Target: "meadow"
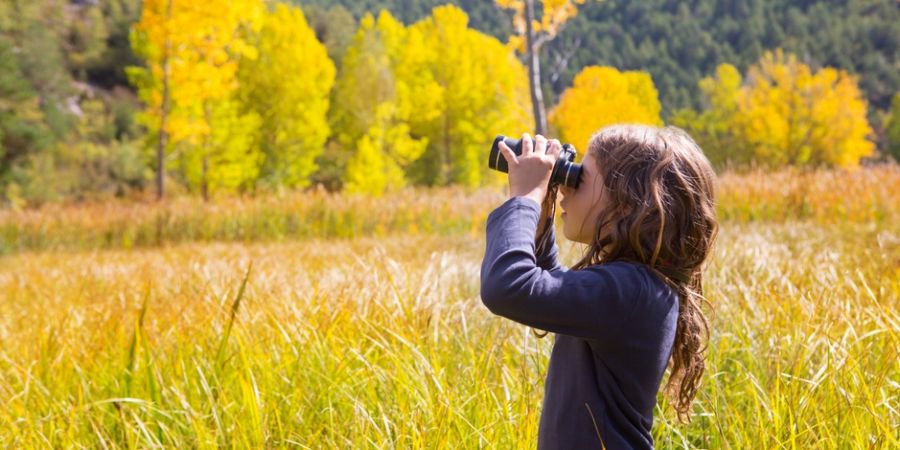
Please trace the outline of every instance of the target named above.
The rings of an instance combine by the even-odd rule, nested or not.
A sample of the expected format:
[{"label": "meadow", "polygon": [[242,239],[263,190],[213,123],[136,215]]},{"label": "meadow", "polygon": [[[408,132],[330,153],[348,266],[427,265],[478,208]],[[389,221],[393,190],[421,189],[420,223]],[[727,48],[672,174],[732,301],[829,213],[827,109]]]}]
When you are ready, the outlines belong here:
[{"label": "meadow", "polygon": [[[375,199],[314,191],[253,198],[224,198],[208,204],[188,197],[162,203],[125,201],[47,206],[36,210],[0,211],[0,448],[27,448],[534,448],[551,336],[539,340],[528,328],[491,315],[479,299],[479,269],[484,249],[484,219],[506,196],[502,189],[416,188]],[[652,431],[658,448],[898,448],[900,439],[900,167],[887,165],[853,171],[780,171],[722,175],[720,189],[721,233],[704,279],[713,327],[706,374],[689,424],[680,424],[661,394]],[[582,248],[560,239],[561,261],[574,264]]]}]

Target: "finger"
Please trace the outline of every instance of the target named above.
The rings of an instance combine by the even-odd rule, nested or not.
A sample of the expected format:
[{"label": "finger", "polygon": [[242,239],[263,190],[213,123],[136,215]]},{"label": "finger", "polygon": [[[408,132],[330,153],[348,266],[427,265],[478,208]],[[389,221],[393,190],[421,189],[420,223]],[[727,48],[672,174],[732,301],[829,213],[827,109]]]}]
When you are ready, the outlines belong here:
[{"label": "finger", "polygon": [[561,151],[561,145],[560,141],[556,139],[549,140],[549,148],[546,154],[554,156],[554,158],[558,158]]},{"label": "finger", "polygon": [[518,159],[514,152],[502,141],[499,144],[499,149],[504,158],[507,162],[508,167],[510,167],[518,164]]},{"label": "finger", "polygon": [[535,136],[534,153],[539,154],[546,154],[547,144],[547,139],[539,134]]},{"label": "finger", "polygon": [[533,142],[531,137],[528,133],[524,133],[522,137],[522,156],[529,154],[533,152]]}]

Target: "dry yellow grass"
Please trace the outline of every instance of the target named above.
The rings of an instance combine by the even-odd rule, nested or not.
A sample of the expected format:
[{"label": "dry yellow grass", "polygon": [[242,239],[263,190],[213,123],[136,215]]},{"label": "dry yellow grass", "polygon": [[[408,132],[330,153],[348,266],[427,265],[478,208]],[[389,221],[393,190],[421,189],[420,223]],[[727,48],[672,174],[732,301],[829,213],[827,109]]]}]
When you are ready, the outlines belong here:
[{"label": "dry yellow grass", "polygon": [[[0,448],[83,447],[151,447],[466,448],[534,448],[545,368],[552,340],[535,338],[527,328],[493,316],[480,304],[478,272],[484,249],[483,220],[468,219],[480,228],[410,233],[398,229],[383,236],[250,242],[186,242],[136,249],[17,250],[0,261]],[[653,432],[659,448],[890,448],[900,446],[900,229],[893,211],[882,211],[882,219],[833,222],[825,217],[764,221],[727,220],[707,274],[707,293],[716,310],[707,371],[690,426],[678,424],[661,396]],[[455,196],[451,214],[490,210],[503,199],[500,193],[485,193],[480,197]],[[562,262],[576,262],[581,247],[562,242]],[[897,191],[877,194],[881,207],[896,203]],[[850,210],[862,208],[848,196]],[[106,226],[102,218],[86,228]]]},{"label": "dry yellow grass", "polygon": [[[117,200],[79,205],[48,205],[39,209],[22,211],[0,210],[0,255],[30,249],[80,249],[148,247],[183,242],[210,241],[284,241],[313,238],[347,238],[414,234],[461,235],[480,236],[487,214],[506,197],[501,189],[486,188],[477,190],[450,187],[437,189],[411,188],[377,199],[359,195],[334,194],[316,190],[258,197],[222,197],[208,204],[197,198],[172,198],[162,202]],[[734,222],[805,220],[823,224],[856,223],[890,224],[900,220],[900,167],[895,163],[852,171],[816,171],[788,169],[773,173],[753,172],[741,174],[725,174],[720,178],[719,213],[723,221]]]}]

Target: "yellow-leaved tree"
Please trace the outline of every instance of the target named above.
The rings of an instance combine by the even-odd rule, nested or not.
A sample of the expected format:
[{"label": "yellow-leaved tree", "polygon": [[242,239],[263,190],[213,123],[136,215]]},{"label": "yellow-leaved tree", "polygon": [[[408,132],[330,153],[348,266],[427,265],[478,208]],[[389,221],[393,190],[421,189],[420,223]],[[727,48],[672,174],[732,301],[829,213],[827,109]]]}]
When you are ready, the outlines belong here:
[{"label": "yellow-leaved tree", "polygon": [[144,59],[146,67],[127,67],[126,72],[131,83],[137,87],[138,94],[145,107],[137,116],[137,120],[147,128],[148,143],[155,146],[157,197],[161,199],[165,194],[165,182],[166,160],[174,141],[173,134],[177,134],[177,120],[173,120],[173,104],[171,92],[173,87],[173,62],[182,58],[183,51],[179,43],[185,39],[182,35],[188,27],[189,16],[181,12],[187,2],[172,0],[143,0],[140,22],[134,25],[130,34],[130,43],[134,53]]},{"label": "yellow-leaved tree", "polygon": [[628,71],[622,72],[612,67],[600,66],[590,66],[585,68],[573,79],[573,86],[564,91],[559,103],[550,116],[550,120],[559,132],[561,141],[568,142],[575,146],[580,157],[584,155],[589,139],[594,132],[607,125],[619,123],[639,123],[655,125],[661,125],[660,113],[661,107],[652,79],[648,73],[639,71]]},{"label": "yellow-leaved tree", "polygon": [[468,28],[468,16],[454,5],[434,8],[432,15],[407,28],[384,10],[376,21],[370,14],[362,18],[358,32],[346,52],[336,86],[332,111],[332,126],[341,145],[352,152],[346,164],[344,187],[346,191],[376,194],[403,186],[410,181],[427,185],[445,185],[455,183],[471,186],[502,181],[487,168],[486,156],[494,136],[501,133],[513,135],[530,130],[532,125],[527,109],[527,82],[524,68],[509,49],[496,39]]},{"label": "yellow-leaved tree", "polygon": [[745,165],[751,161],[753,155],[739,129],[735,126],[738,115],[738,101],[741,94],[742,78],[738,69],[729,64],[722,64],[717,67],[715,76],[702,79],[698,85],[708,99],[709,109],[698,113],[692,109],[687,108],[676,111],[671,118],[672,124],[688,131],[701,147],[712,164],[719,168]]},{"label": "yellow-leaved tree", "polygon": [[413,45],[421,48],[420,62],[425,65],[435,84],[429,84],[428,93],[435,96],[430,103],[433,110],[425,110],[411,116],[412,134],[428,138],[427,152],[414,165],[412,176],[421,184],[433,185],[460,184],[470,187],[506,181],[505,175],[488,169],[487,160],[490,146],[496,133],[517,136],[533,127],[532,117],[528,113],[528,103],[526,70],[508,47],[495,38],[468,28],[468,16],[458,7],[447,5],[434,8],[431,15],[410,27],[411,31],[421,34],[422,43]]},{"label": "yellow-leaved tree", "polygon": [[436,101],[437,89],[422,61],[427,55],[416,32],[407,28],[385,10],[380,13],[377,20],[369,13],[361,19],[357,32],[342,59],[342,68],[336,84],[331,118],[338,142],[351,154],[344,169],[344,191],[379,195],[388,190],[394,190],[407,185],[406,168],[424,153],[428,140],[421,136],[413,137],[410,133],[409,119],[416,115],[428,117],[437,113]]},{"label": "yellow-leaved tree", "polygon": [[211,188],[236,188],[256,178],[260,158],[250,150],[247,133],[258,125],[259,118],[254,114],[243,114],[238,107],[234,94],[238,86],[236,74],[239,58],[255,58],[255,48],[247,43],[245,37],[258,28],[264,8],[261,0],[212,0],[200,3],[183,0],[147,0],[143,2],[142,16],[132,33],[132,47],[147,63],[147,68],[129,68],[129,77],[138,87],[140,96],[147,106],[140,119],[157,138],[158,178],[159,196],[163,193],[162,180],[165,158],[174,156],[185,182],[191,187],[199,187],[206,199]]},{"label": "yellow-leaved tree", "polygon": [[193,18],[185,45],[186,56],[182,69],[184,74],[183,88],[172,92],[177,96],[176,104],[188,111],[187,118],[191,132],[186,139],[190,146],[179,152],[179,167],[190,187],[199,187],[205,199],[211,190],[245,187],[253,182],[259,173],[260,155],[251,149],[249,135],[259,122],[259,117],[253,113],[245,113],[240,110],[235,94],[238,87],[236,72],[241,58],[256,58],[256,50],[245,38],[259,29],[265,5],[259,0],[210,0],[196,5],[191,10]]},{"label": "yellow-leaved tree", "polygon": [[855,78],[844,71],[828,67],[813,73],[808,66],[799,62],[794,55],[783,53],[780,49],[773,52],[766,52],[757,65],[749,69],[746,83],[738,98],[738,114],[735,124],[751,149],[757,162],[773,165],[793,164],[832,165],[847,167],[856,166],[861,158],[873,154],[874,144],[866,138],[872,132],[866,117],[866,102],[858,88]]},{"label": "yellow-leaved tree", "polygon": [[334,83],[336,70],[323,44],[319,42],[300,8],[278,3],[272,12],[265,15],[259,32],[248,39],[257,50],[256,58],[241,60],[238,76],[240,83],[239,96],[244,109],[260,117],[259,126],[252,135],[254,147],[261,150],[260,183],[270,187],[278,185],[304,187],[309,184],[309,175],[316,169],[315,159],[321,153],[330,131],[327,119],[330,91]]}]

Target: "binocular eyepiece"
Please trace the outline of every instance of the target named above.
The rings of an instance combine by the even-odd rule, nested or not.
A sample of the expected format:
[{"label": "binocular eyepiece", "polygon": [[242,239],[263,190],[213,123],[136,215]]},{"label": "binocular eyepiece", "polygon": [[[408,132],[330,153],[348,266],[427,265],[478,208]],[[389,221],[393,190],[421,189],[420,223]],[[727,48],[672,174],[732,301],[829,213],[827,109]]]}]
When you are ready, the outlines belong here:
[{"label": "binocular eyepiece", "polygon": [[[560,184],[574,189],[578,187],[581,177],[582,164],[573,162],[577,153],[574,147],[568,143],[563,145],[558,158],[552,170],[550,182],[551,187],[555,185]],[[494,140],[490,152],[488,164],[489,168],[508,174],[508,163],[500,151],[499,144],[502,140],[518,157],[522,152],[522,140],[504,136],[499,134]]]}]

